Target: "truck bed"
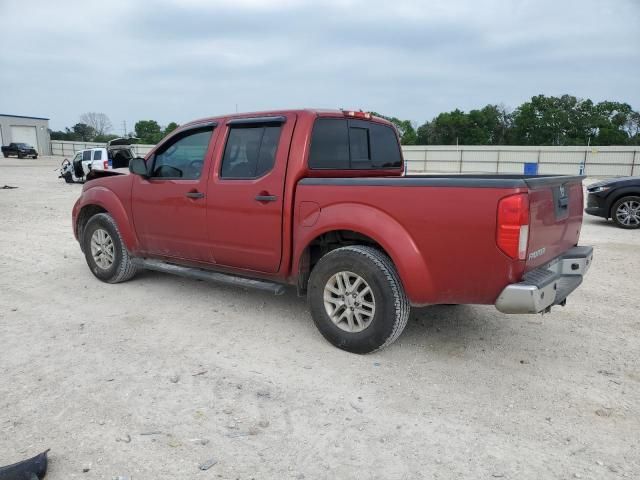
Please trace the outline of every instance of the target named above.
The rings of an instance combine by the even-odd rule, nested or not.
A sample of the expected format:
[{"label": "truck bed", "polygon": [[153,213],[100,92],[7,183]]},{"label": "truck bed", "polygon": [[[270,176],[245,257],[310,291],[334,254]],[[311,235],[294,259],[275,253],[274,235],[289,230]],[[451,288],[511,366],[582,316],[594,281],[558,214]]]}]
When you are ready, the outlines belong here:
[{"label": "truck bed", "polygon": [[[526,176],[522,175],[423,175],[419,176],[364,178],[305,178],[299,182],[295,202],[310,202],[319,206],[320,214],[317,222],[322,222],[322,217],[340,209],[350,209],[358,219],[358,223],[377,226],[367,233],[374,239],[390,236],[388,232],[375,231],[397,228],[408,235],[384,246],[394,260],[407,257],[406,252],[414,251],[428,273],[405,283],[413,305],[444,303],[494,304],[504,286],[521,280],[526,272],[546,263],[577,244],[582,220],[582,177],[553,175]],[[502,198],[519,193],[528,193],[530,217],[526,260],[514,260],[503,253],[496,244],[497,215],[498,203]],[[556,206],[560,196],[566,199],[566,208],[559,212]],[[406,268],[410,272],[413,267],[409,264]]]}]

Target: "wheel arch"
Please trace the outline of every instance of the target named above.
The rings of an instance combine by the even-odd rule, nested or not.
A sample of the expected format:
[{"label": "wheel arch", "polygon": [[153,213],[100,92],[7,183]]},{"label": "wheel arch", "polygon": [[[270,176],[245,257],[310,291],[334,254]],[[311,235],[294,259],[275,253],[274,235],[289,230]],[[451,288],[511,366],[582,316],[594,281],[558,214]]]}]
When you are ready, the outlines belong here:
[{"label": "wheel arch", "polygon": [[314,266],[321,257],[330,251],[343,246],[361,244],[373,246],[386,254],[391,260],[397,271],[408,298],[415,305],[426,304],[433,291],[430,273],[424,258],[409,232],[396,220],[386,213],[376,208],[360,204],[336,204],[322,209],[312,228],[298,225],[295,237],[293,262],[291,271],[300,294],[305,292],[309,276]]},{"label": "wheel arch", "polygon": [[99,213],[107,213],[112,217],[116,224],[127,249],[130,253],[138,250],[138,242],[131,219],[119,198],[111,191],[103,187],[94,187],[83,192],[82,199],[82,203],[79,207],[76,222],[74,226],[78,240],[82,247],[82,235],[85,227],[90,218]]}]

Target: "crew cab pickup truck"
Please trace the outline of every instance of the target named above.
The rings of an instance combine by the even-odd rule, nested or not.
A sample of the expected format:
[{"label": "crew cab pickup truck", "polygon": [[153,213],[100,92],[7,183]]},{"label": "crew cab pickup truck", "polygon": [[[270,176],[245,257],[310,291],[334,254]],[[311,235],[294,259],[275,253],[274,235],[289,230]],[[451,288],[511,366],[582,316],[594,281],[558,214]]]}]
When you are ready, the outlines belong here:
[{"label": "crew cab pickup truck", "polygon": [[33,157],[34,159],[38,157],[38,154],[34,147],[25,143],[11,143],[7,146],[2,146],[1,149],[3,156],[6,158],[10,156],[17,156],[18,158]]},{"label": "crew cab pickup truck", "polygon": [[367,353],[390,344],[403,332],[411,307],[433,304],[492,304],[503,313],[530,314],[548,311],[553,305],[564,305],[569,294],[579,286],[592,261],[592,247],[578,246],[583,206],[582,177],[498,175],[406,176],[398,136],[391,123],[366,113],[336,110],[294,110],[230,115],[195,121],[179,128],[158,144],[145,158],[133,158],[127,171],[106,171],[87,183],[73,209],[73,228],[89,267],[98,279],[112,283],[128,280],[143,268],[282,293],[286,283],[308,298],[311,315],[321,333],[334,345],[350,352]]}]

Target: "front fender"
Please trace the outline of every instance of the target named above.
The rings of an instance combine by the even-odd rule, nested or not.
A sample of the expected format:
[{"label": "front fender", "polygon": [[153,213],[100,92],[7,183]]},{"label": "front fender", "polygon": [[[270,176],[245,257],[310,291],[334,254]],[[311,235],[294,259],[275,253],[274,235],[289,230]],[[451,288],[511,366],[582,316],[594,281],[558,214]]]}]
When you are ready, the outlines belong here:
[{"label": "front fender", "polygon": [[309,216],[317,217],[310,221],[306,218],[296,218],[294,237],[294,263],[291,270],[294,275],[298,273],[304,251],[318,236],[332,231],[349,230],[369,237],[381,245],[395,265],[409,300],[414,305],[428,304],[433,297],[434,288],[429,270],[421,253],[410,233],[395,219],[383,211],[371,206],[354,203],[337,203],[309,213]]},{"label": "front fender", "polygon": [[83,191],[82,195],[74,207],[74,231],[77,231],[77,219],[80,212],[85,206],[96,205],[107,211],[115,221],[119,231],[128,251],[132,253],[136,252],[139,248],[139,244],[131,218],[119,197],[112,191],[102,186],[95,186]]}]

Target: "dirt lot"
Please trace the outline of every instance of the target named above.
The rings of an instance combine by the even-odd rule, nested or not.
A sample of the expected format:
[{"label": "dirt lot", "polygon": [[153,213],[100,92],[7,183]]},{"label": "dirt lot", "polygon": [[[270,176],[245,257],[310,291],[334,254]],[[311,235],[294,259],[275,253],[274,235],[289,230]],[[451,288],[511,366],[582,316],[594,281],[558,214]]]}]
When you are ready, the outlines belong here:
[{"label": "dirt lot", "polygon": [[[324,341],[313,325],[304,300],[292,292],[278,297],[148,272],[125,284],[103,285],[90,274],[70,228],[70,210],[82,186],[64,184],[53,171],[59,160],[0,159],[0,183],[20,187],[0,193],[0,466],[51,448],[49,479],[110,479],[115,476],[138,479],[408,479],[427,478],[504,479],[640,478],[640,316],[637,305],[640,282],[640,231],[623,231],[602,220],[586,216],[581,241],[596,247],[596,260],[583,286],[570,297],[567,307],[543,316],[506,316],[486,306],[433,307],[414,310],[408,327],[395,345],[375,354],[360,357],[337,350]],[[199,464],[212,458],[218,462],[208,470],[199,471]]]}]

